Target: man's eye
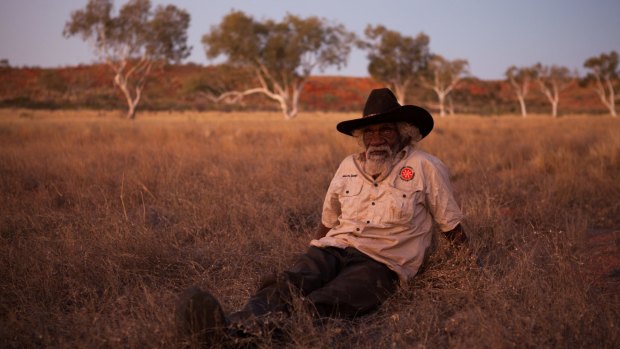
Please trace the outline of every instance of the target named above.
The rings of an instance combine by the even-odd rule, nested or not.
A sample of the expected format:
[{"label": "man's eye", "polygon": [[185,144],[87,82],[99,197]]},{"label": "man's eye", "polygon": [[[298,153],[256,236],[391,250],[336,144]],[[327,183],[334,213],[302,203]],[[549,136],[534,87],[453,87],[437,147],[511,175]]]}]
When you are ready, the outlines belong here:
[{"label": "man's eye", "polygon": [[378,134],[384,137],[391,136],[393,136],[396,130],[387,128],[388,129],[370,130],[364,130],[363,133],[364,136],[368,137],[375,134]]}]

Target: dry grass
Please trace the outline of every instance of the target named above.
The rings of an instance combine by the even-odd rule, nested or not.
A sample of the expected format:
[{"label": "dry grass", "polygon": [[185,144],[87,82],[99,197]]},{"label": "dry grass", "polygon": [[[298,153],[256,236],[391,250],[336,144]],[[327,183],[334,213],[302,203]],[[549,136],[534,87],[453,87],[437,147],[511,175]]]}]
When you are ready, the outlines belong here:
[{"label": "dry grass", "polygon": [[[220,298],[227,311],[240,308],[263,274],[285,268],[295,255],[304,250],[317,223],[325,190],[341,158],[356,149],[356,143],[334,131],[336,122],[356,116],[351,114],[304,115],[288,123],[277,114],[144,114],[135,122],[122,121],[110,114],[91,112],[41,112],[0,109],[0,343],[7,348],[57,347],[62,348],[87,347],[166,348],[182,346],[174,336],[172,315],[176,294],[190,284],[207,288]],[[290,320],[290,347],[317,348],[509,348],[513,347],[620,348],[620,305],[617,272],[606,275],[613,266],[592,265],[592,260],[611,260],[619,254],[618,245],[594,252],[589,240],[620,228],[620,121],[601,117],[530,118],[461,116],[437,120],[436,129],[422,146],[450,166],[474,250],[486,264],[481,270],[464,252],[453,253],[440,242],[426,269],[376,313],[353,322],[333,320],[322,328],[314,328],[303,311]],[[269,337],[260,346],[271,346]]]}]

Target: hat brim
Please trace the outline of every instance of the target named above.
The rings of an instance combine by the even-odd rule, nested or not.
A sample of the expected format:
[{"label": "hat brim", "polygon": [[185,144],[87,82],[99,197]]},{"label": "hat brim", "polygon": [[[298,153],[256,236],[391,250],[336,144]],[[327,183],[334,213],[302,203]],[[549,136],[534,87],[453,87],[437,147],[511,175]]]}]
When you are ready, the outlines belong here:
[{"label": "hat brim", "polygon": [[422,137],[426,137],[431,131],[433,129],[434,123],[433,119],[429,112],[424,109],[423,108],[411,105],[405,105],[388,112],[351,120],[343,121],[337,124],[337,130],[342,133],[353,136],[353,132],[357,129],[382,123],[407,122],[417,127],[420,131]]}]

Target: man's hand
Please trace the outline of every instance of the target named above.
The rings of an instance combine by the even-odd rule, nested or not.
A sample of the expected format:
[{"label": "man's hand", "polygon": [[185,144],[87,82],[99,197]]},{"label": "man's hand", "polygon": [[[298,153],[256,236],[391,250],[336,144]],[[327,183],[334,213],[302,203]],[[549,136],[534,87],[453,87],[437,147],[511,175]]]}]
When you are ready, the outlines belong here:
[{"label": "man's hand", "polygon": [[320,239],[325,236],[330,229],[322,224],[323,223],[320,223],[315,234],[315,239]]},{"label": "man's hand", "polygon": [[469,240],[462,227],[459,223],[455,228],[447,232],[443,232],[444,236],[449,240],[451,244],[455,246],[459,246],[463,244],[466,244]]},{"label": "man's hand", "polygon": [[[443,233],[445,237],[449,240],[451,245],[457,247],[468,244],[469,239],[465,233],[464,230],[459,223],[455,228],[447,232]],[[469,253],[472,260],[475,259],[476,264],[479,268],[483,268],[483,263],[481,258],[475,254],[469,249],[467,249],[467,253]]]}]

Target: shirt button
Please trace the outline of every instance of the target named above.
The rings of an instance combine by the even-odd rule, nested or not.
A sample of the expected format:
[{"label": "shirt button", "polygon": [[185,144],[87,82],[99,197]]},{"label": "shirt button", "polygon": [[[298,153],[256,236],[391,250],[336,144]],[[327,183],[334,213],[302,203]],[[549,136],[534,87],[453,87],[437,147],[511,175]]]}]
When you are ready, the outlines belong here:
[{"label": "shirt button", "polygon": [[375,202],[372,202],[373,207],[375,204]]},{"label": "shirt button", "polygon": [[356,231],[360,231],[360,228],[356,228]]},{"label": "shirt button", "polygon": [[379,185],[376,183],[374,183],[374,186],[377,187]]},{"label": "shirt button", "polygon": [[349,192],[349,190],[346,190],[345,193],[348,194]]},{"label": "shirt button", "polygon": [[403,194],[403,198],[406,198],[407,197],[406,194]]},{"label": "shirt button", "polygon": [[370,222],[368,219],[366,223],[369,224]]}]

